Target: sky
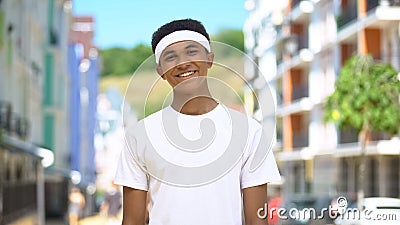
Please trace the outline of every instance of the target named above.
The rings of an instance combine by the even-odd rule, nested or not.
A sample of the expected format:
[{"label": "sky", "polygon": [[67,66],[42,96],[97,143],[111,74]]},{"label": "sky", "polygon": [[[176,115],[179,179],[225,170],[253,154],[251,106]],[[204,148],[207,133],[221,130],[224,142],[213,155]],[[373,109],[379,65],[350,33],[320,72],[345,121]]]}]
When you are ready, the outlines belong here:
[{"label": "sky", "polygon": [[242,29],[248,12],[244,9],[244,4],[245,0],[199,0],[195,1],[185,0],[73,0],[73,11],[76,16],[80,15],[85,16],[90,15],[94,17],[95,21],[95,34],[94,41],[95,45],[102,49],[113,47],[122,47],[131,48],[138,44],[150,45],[152,33],[160,26],[166,23],[176,19],[192,18],[201,21],[211,35],[216,33],[223,28]]}]

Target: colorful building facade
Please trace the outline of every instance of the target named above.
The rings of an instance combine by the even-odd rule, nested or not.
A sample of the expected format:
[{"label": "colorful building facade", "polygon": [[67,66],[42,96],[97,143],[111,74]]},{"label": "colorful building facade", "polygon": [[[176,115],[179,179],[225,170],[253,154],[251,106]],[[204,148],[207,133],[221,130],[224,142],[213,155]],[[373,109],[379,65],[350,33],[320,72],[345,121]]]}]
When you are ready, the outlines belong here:
[{"label": "colorful building facade", "polygon": [[[256,63],[261,74],[268,82],[275,97],[277,123],[276,127],[277,137],[274,152],[279,161],[280,168],[285,180],[283,186],[285,194],[343,194],[354,197],[357,191],[358,164],[361,151],[358,141],[358,131],[350,129],[338,129],[333,123],[325,123],[323,119],[323,106],[326,99],[334,90],[334,84],[345,61],[355,54],[371,54],[375,60],[392,64],[396,70],[400,70],[399,46],[400,42],[400,6],[397,1],[337,0],[320,0],[284,1],[280,4],[271,5],[266,1],[248,0],[245,5],[249,12],[249,16],[245,24],[245,40],[247,52]],[[400,197],[400,179],[398,173],[400,169],[400,151],[396,137],[381,133],[373,133],[367,147],[366,173],[364,184],[365,196],[377,196]],[[246,71],[251,74],[255,69],[249,66]],[[253,72],[252,76],[261,76]]]}]

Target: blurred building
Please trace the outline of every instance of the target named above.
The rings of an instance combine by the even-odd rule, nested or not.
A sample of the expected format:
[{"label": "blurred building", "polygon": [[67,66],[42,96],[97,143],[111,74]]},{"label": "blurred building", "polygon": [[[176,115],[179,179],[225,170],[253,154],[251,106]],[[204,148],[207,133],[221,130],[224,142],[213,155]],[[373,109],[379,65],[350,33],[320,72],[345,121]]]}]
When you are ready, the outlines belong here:
[{"label": "blurred building", "polygon": [[115,176],[116,170],[120,155],[121,150],[126,147],[125,143],[124,128],[136,124],[137,120],[136,114],[126,102],[124,103],[124,98],[116,88],[112,87],[103,93],[99,94],[98,99],[97,115],[98,119],[98,128],[96,134],[96,163],[97,179],[96,186],[100,192],[104,192],[110,188]]},{"label": "blurred building", "polygon": [[0,174],[0,224],[6,224],[20,220],[29,221],[33,224],[44,224],[45,217],[54,217],[65,218],[67,211],[69,190],[72,185],[76,185],[86,192],[88,201],[86,214],[93,212],[94,201],[90,201],[95,190],[94,137],[96,123],[97,81],[99,71],[97,51],[93,46],[93,31],[87,30],[87,23],[93,28],[93,18],[83,21],[83,30],[80,31],[72,14],[72,0],[1,0],[0,5]]},{"label": "blurred building", "polygon": [[[45,170],[46,175],[45,188],[45,205],[47,217],[63,217],[67,209],[70,178],[70,167],[69,122],[69,88],[70,80],[68,70],[68,38],[70,31],[72,12],[72,1],[57,1],[47,0],[40,4],[36,3],[31,3],[44,8],[41,13],[45,15],[45,27],[47,36],[45,47],[43,50],[43,60],[44,64],[42,85],[43,85],[42,105],[41,105],[43,113],[42,126],[42,145],[54,152],[54,164],[49,167]],[[30,19],[35,20],[35,18]],[[36,113],[36,111],[31,112]]]},{"label": "blurred building", "polygon": [[98,81],[100,70],[100,66],[97,49],[93,42],[94,34],[94,18],[89,16],[76,16],[72,18],[72,27],[69,39],[70,41],[68,46],[69,56],[69,67],[71,83],[70,88],[69,108],[70,122],[70,130],[69,137],[71,158],[71,168],[73,175],[76,179],[72,179],[73,184],[85,189],[87,194],[87,201],[86,214],[93,212],[95,208],[95,201],[94,197],[96,177],[95,156],[95,149],[94,142],[97,119],[96,115],[97,108]]},{"label": "blurred building", "polygon": [[63,0],[58,1],[46,0],[2,0],[0,4],[0,70],[1,132],[0,143],[1,147],[0,156],[0,203],[1,207],[0,216],[2,225],[26,217],[35,219],[37,224],[43,224],[45,215],[65,213],[67,200],[67,192],[69,176],[69,147],[68,138],[69,134],[68,123],[68,86],[69,82],[67,62],[68,39],[70,20],[72,14],[71,1]]},{"label": "blurred building", "polygon": [[[285,181],[283,188],[286,194],[304,193],[327,194],[345,194],[352,195],[357,192],[357,159],[360,154],[357,131],[340,129],[329,123],[325,124],[323,120],[323,102],[334,90],[334,83],[344,62],[355,54],[372,54],[375,59],[392,64],[396,69],[400,71],[400,1],[366,0],[287,0],[271,5],[269,1],[247,0],[245,6],[249,13],[244,27],[246,52],[252,58],[246,62],[245,74],[256,92],[261,93],[269,90],[259,80],[268,82],[276,102],[277,132],[274,151]],[[400,197],[400,152],[395,140],[387,140],[392,137],[382,133],[373,133],[367,148],[367,159],[365,189],[365,196],[379,196]],[[254,113],[257,118],[258,110],[255,105]],[[266,118],[259,118],[263,123]]]}]

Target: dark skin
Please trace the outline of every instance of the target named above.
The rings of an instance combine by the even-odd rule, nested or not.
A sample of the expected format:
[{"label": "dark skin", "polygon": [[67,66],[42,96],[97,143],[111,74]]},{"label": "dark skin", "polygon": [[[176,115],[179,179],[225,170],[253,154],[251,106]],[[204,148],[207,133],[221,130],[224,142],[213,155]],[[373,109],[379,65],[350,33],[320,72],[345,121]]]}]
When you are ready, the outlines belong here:
[{"label": "dark skin", "polygon": [[263,184],[263,185],[256,186],[243,189],[243,204],[245,220],[246,225],[266,225],[267,223],[266,219],[261,219],[259,218],[257,213],[260,208],[264,208],[265,204],[267,201],[267,184]]},{"label": "dark skin", "polygon": [[[191,41],[183,41],[172,44],[166,48],[160,58],[160,63],[157,68],[158,74],[174,88],[174,95],[172,105],[173,108],[182,113],[192,115],[199,115],[209,112],[217,106],[217,102],[212,97],[210,93],[206,82],[202,80],[194,80],[182,83],[191,78],[199,78],[207,76],[207,71],[212,65],[214,57],[213,53],[209,53],[198,43]],[[123,187],[123,209],[124,213],[123,218],[122,225],[144,225],[145,223],[147,192],[127,187]],[[257,213],[259,208],[264,208],[264,205],[267,201],[267,184],[246,188],[242,190],[243,198],[244,213],[246,225],[265,225],[268,221],[259,218]],[[182,77],[180,74],[190,73],[189,77]]]},{"label": "dark skin", "polygon": [[123,218],[122,225],[145,225],[146,203],[147,195],[147,191],[140,190],[127,187],[123,187],[123,197],[124,195],[123,202]]}]

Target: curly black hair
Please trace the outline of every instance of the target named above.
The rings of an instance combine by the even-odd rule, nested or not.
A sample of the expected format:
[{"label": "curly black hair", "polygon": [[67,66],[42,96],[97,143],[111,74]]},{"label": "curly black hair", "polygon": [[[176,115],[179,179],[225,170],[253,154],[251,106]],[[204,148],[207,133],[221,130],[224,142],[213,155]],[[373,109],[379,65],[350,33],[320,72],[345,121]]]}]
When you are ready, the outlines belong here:
[{"label": "curly black hair", "polygon": [[209,35],[206,30],[202,23],[196,20],[192,19],[183,19],[179,20],[175,20],[168,23],[162,26],[156,31],[153,33],[152,38],[152,47],[153,53],[155,53],[155,49],[160,40],[167,35],[176,31],[183,30],[189,30],[197,32],[201,34],[206,37],[209,42],[210,40]]}]

